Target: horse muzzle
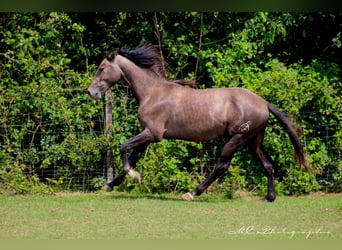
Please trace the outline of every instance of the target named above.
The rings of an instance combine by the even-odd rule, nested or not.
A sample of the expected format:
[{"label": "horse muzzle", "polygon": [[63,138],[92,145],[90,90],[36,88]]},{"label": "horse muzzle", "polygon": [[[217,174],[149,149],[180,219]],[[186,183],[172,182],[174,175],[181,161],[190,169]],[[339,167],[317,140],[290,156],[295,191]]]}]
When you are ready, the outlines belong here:
[{"label": "horse muzzle", "polygon": [[102,93],[100,91],[96,91],[96,90],[90,87],[87,89],[88,94],[93,98],[96,99],[101,99],[102,97]]}]

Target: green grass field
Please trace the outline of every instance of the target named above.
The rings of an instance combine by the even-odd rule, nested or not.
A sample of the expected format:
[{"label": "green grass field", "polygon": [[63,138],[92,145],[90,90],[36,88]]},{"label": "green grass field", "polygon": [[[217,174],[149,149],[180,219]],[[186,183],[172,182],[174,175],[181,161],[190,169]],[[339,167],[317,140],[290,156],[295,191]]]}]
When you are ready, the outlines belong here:
[{"label": "green grass field", "polygon": [[205,194],[192,202],[187,202],[180,199],[180,195],[135,195],[115,192],[109,193],[100,192],[91,194],[69,193],[42,196],[36,195],[12,195],[0,195],[0,239],[308,239],[342,239],[342,194],[313,194],[308,196],[292,197],[281,196],[273,203],[258,202],[259,197],[247,196],[241,199],[229,200],[224,200]]}]

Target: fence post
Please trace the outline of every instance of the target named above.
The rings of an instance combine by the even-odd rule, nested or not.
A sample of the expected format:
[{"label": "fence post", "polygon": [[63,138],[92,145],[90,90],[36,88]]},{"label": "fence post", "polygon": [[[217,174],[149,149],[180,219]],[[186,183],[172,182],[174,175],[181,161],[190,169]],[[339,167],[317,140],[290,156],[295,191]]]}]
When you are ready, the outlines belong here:
[{"label": "fence post", "polygon": [[[112,92],[110,88],[109,90],[107,90],[105,95],[106,99],[105,114],[106,123],[105,121],[105,130],[106,136],[110,139],[107,141],[111,141],[113,135],[112,134],[111,128],[112,124]],[[112,147],[110,143],[107,150],[106,158],[107,176],[107,183],[108,183],[112,182],[114,178],[113,161],[113,156]],[[105,190],[109,191],[112,189],[106,184],[104,188]]]}]

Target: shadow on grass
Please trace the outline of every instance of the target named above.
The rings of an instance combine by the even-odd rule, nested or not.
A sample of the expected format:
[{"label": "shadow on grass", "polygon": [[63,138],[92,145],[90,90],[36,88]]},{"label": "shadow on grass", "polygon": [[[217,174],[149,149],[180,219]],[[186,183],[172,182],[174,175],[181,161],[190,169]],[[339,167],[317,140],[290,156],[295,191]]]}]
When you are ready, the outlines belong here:
[{"label": "shadow on grass", "polygon": [[203,203],[209,203],[226,202],[233,201],[233,200],[222,197],[212,196],[209,195],[211,194],[194,197],[196,198],[192,201],[186,201],[181,198],[181,194],[176,193],[166,194],[151,194],[131,193],[112,191],[113,192],[108,192],[108,197],[109,199],[118,200],[132,200],[147,199],[151,200],[168,201],[175,201],[185,203],[196,203],[200,202]]}]

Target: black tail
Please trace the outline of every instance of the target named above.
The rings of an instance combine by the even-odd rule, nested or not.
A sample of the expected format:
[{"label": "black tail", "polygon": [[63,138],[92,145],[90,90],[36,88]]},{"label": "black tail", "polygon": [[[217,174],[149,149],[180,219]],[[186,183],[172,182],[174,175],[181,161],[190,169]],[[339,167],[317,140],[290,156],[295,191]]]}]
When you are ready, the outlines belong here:
[{"label": "black tail", "polygon": [[282,113],[273,105],[269,103],[268,104],[268,108],[271,113],[275,116],[289,136],[295,150],[295,162],[300,166],[304,166],[307,171],[311,171],[309,167],[308,161],[302,145],[291,123],[286,117],[283,113]]}]

